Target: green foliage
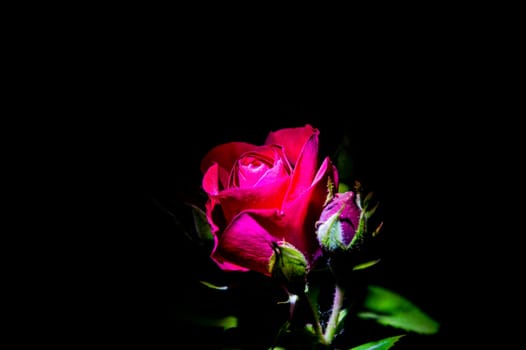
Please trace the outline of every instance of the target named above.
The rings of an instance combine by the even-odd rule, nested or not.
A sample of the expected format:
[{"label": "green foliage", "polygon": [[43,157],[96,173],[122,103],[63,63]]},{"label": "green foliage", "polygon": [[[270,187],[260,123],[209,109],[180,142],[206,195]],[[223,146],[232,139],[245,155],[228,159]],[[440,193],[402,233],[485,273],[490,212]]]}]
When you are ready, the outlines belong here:
[{"label": "green foliage", "polygon": [[395,336],[386,338],[376,341],[369,342],[356,347],[354,347],[349,350],[386,350],[391,348],[403,335],[397,335],[399,336]]},{"label": "green foliage", "polygon": [[358,270],[362,270],[375,265],[380,262],[381,259],[375,259],[377,260],[368,261],[357,265],[353,267],[354,272],[355,271]]},{"label": "green foliage", "polygon": [[343,193],[348,192],[351,188],[346,183],[340,182],[338,187],[338,191],[339,193]]},{"label": "green foliage", "polygon": [[381,324],[422,334],[433,334],[439,331],[439,323],[429,316],[407,299],[398,294],[384,288],[377,286],[369,286],[364,305],[365,311],[358,313],[358,316],[365,319],[374,319]]},{"label": "green foliage", "polygon": [[345,320],[349,312],[349,309],[344,309],[340,311],[338,315],[337,326],[335,330],[335,334],[336,334],[340,333],[343,329],[345,325]]},{"label": "green foliage", "polygon": [[210,226],[206,217],[206,213],[195,205],[191,205],[195,228],[199,239],[203,243],[213,241],[213,237]]},{"label": "green foliage", "polygon": [[220,290],[227,290],[228,288],[228,286],[218,286],[212,283],[205,281],[198,281],[202,284],[207,287],[211,289]]},{"label": "green foliage", "polygon": [[318,236],[318,239],[323,247],[329,251],[333,251],[339,248],[341,249],[345,249],[344,245],[342,244],[343,236],[341,223],[339,219],[344,207],[343,205],[338,212],[337,212],[324,222],[319,225],[316,232]]},{"label": "green foliage", "polygon": [[209,316],[203,317],[194,316],[191,320],[196,324],[203,326],[218,327],[223,328],[224,330],[237,327],[238,325],[238,319],[233,316],[220,317],[214,318]]}]

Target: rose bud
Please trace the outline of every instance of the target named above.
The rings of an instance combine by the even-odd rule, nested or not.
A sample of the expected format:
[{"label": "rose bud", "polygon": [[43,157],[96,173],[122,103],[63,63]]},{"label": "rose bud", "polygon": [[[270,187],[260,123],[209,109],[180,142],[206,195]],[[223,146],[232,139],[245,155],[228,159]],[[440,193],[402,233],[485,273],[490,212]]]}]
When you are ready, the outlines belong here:
[{"label": "rose bud", "polygon": [[343,193],[336,193],[323,210],[317,225],[317,234],[318,240],[323,249],[328,251],[343,250],[347,250],[351,248],[358,238],[357,233],[359,227],[362,211],[358,201],[359,198],[355,192],[350,191]]},{"label": "rose bud", "polygon": [[336,194],[332,197],[324,208],[316,225],[316,232],[319,241],[328,258],[328,264],[332,273],[340,287],[352,285],[354,278],[353,271],[360,270],[374,265],[381,260],[370,255],[374,252],[374,242],[369,239],[377,235],[382,226],[381,222],[374,230],[370,230],[370,219],[378,207],[378,203],[371,205],[372,191],[362,201],[361,189]]},{"label": "rose bud", "polygon": [[286,285],[290,293],[299,294],[305,290],[306,278],[309,268],[308,263],[304,255],[292,245],[286,242],[283,241],[279,242],[273,242],[274,254],[271,256],[269,264],[269,271],[274,278]]}]

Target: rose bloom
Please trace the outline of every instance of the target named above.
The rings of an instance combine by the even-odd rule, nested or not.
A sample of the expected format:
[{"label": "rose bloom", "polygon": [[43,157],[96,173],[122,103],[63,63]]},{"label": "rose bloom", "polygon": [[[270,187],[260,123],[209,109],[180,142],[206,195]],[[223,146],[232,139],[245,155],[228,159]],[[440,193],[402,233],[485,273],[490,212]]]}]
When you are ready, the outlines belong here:
[{"label": "rose bloom", "polygon": [[217,146],[208,152],[201,162],[201,170],[204,174],[202,185],[208,196],[206,207],[206,214],[214,236],[214,246],[211,256],[221,269],[229,271],[243,271],[252,270],[270,276],[269,261],[276,250],[276,246],[285,242],[303,253],[310,266],[322,254],[315,232],[315,223],[319,219],[331,185],[338,188],[338,172],[327,156],[320,164],[319,153],[319,130],[308,124],[302,127],[283,129],[269,133],[263,146],[240,142],[231,142]]}]

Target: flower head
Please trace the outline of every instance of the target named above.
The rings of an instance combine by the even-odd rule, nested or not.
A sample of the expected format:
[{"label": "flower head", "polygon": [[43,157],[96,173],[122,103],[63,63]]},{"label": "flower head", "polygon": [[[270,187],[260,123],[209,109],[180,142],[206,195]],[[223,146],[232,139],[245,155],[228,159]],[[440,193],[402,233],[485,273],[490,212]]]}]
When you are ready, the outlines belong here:
[{"label": "flower head", "polygon": [[[318,150],[318,130],[307,124],[302,127],[281,129],[270,133],[262,146],[241,142],[231,142],[217,146],[208,152],[201,162],[201,169],[204,175],[202,185],[209,198],[206,204],[206,213],[214,238],[214,248],[210,257],[224,270],[235,271],[253,270],[271,276],[276,262],[276,246],[284,247],[288,250],[294,249],[303,255],[307,264],[311,265],[322,253],[314,231],[315,224],[321,214],[327,195],[328,183],[338,184],[338,172],[327,156],[320,164]],[[297,262],[303,260],[293,259]]]}]

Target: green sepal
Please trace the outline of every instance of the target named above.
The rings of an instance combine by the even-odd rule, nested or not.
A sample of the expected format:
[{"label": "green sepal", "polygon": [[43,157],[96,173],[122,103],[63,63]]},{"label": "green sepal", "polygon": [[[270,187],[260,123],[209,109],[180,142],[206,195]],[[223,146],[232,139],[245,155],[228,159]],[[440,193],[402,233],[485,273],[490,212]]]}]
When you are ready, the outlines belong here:
[{"label": "green sepal", "polygon": [[350,243],[347,245],[346,249],[348,250],[356,246],[358,246],[362,243],[367,232],[367,218],[364,211],[362,211],[359,222],[358,227],[354,236]]},{"label": "green sepal", "polygon": [[284,241],[279,242],[273,242],[273,246],[274,252],[269,260],[268,271],[271,273],[272,277],[285,284],[289,291],[295,294],[305,291],[306,278],[309,268],[308,262],[303,254],[291,244]]},{"label": "green sepal", "polygon": [[343,239],[342,225],[339,219],[344,209],[345,205],[342,205],[340,209],[333,215],[324,222],[319,224],[316,231],[317,236],[320,243],[322,247],[330,251],[333,251],[337,249],[346,249],[345,245],[342,243]]},{"label": "green sepal", "polygon": [[372,202],[373,196],[373,192],[369,192],[364,198],[363,195],[363,189],[360,183],[356,182],[354,187],[356,192],[356,199],[358,205],[362,211],[360,217],[359,223],[355,235],[351,241],[347,246],[346,249],[350,249],[361,245],[367,238],[371,237],[375,237],[380,231],[383,225],[383,221],[376,227],[374,231],[370,232],[369,219],[374,215],[376,211],[379,206],[378,202],[373,205]]},{"label": "green sepal", "polygon": [[335,186],[334,182],[331,177],[328,177],[327,186],[327,196],[323,206],[324,207],[334,198],[334,194]]}]

